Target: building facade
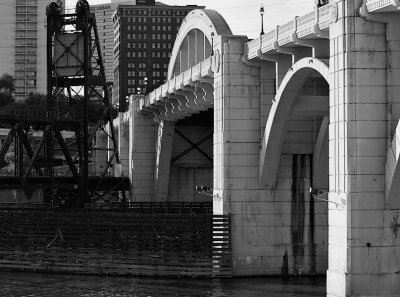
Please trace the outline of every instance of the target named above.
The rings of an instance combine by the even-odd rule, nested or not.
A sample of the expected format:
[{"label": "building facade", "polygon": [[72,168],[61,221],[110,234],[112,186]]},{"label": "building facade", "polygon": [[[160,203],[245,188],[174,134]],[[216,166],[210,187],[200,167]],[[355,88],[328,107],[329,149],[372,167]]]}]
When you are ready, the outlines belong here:
[{"label": "building facade", "polygon": [[144,1],[137,1],[136,5],[129,5],[119,4],[113,16],[114,28],[114,63],[113,104],[119,103],[121,110],[126,110],[126,97],[132,94],[139,93],[146,93],[163,84],[167,76],[168,66],[169,59],[177,33],[183,20],[188,13],[194,9],[199,8],[205,8],[194,5],[180,6],[170,6],[154,1]]},{"label": "building facade", "polygon": [[136,0],[125,1],[123,0],[114,0],[109,3],[94,5],[90,6],[91,11],[95,14],[96,18],[97,28],[100,42],[101,46],[101,51],[104,65],[105,69],[105,73],[107,82],[112,83],[114,78],[113,65],[114,34],[114,27],[112,19],[112,15],[119,4],[132,5],[136,5]]},{"label": "building facade", "polygon": [[33,91],[38,92],[46,92],[46,31],[45,27],[46,11],[46,6],[53,0],[7,0],[1,2],[0,5],[0,73],[8,73],[15,77],[15,95],[16,99],[24,99],[26,95]]}]

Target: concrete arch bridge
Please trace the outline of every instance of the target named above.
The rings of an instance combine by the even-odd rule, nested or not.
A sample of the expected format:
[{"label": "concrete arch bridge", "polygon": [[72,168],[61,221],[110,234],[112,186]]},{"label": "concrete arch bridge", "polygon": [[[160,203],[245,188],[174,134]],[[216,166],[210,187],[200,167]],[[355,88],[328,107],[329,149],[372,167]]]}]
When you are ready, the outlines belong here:
[{"label": "concrete arch bridge", "polygon": [[[234,275],[268,275],[327,274],[327,296],[398,296],[400,284],[400,254],[399,217],[400,197],[399,162],[400,146],[398,122],[400,117],[399,79],[400,69],[399,0],[331,0],[329,4],[318,8],[251,41],[245,36],[234,36],[221,15],[211,10],[195,10],[186,16],[174,45],[166,83],[145,97],[131,96],[130,111],[116,119],[119,129],[119,142],[124,165],[124,173],[130,176],[132,184],[130,199],[134,201],[213,201],[215,214],[232,213],[232,254]],[[213,194],[201,196],[194,187],[202,185],[209,187]]]}]

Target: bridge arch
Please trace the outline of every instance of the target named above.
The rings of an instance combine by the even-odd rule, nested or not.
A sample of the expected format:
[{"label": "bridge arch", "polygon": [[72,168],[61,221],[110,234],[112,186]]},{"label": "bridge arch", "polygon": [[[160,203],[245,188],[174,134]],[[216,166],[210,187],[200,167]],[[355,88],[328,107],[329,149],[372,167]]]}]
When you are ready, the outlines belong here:
[{"label": "bridge arch", "polygon": [[190,12],[184,20],[177,35],[171,55],[168,71],[168,80],[204,60],[211,55],[211,46],[216,37],[220,35],[232,35],[232,32],[224,18],[217,12],[213,10],[202,10],[198,9]]},{"label": "bridge arch", "polygon": [[[329,83],[329,68],[327,64],[315,58],[303,58],[294,64],[288,71],[279,87],[271,108],[267,121],[261,147],[259,165],[260,170],[259,179],[261,188],[274,189],[279,167],[285,133],[284,132],[286,123],[292,111],[297,97],[306,80],[312,75],[318,74],[322,77]],[[317,143],[323,141],[327,135],[326,131],[328,127],[326,117],[321,127],[325,127],[324,135],[319,135],[317,140],[316,149],[322,145]],[[330,107],[326,104],[325,109]]]},{"label": "bridge arch", "polygon": [[400,201],[399,197],[400,189],[400,183],[398,182],[400,178],[400,145],[399,147],[400,139],[400,119],[397,124],[396,130],[391,143],[387,151],[386,161],[385,168],[386,196],[386,200],[388,208],[393,209],[398,209],[400,206]]}]

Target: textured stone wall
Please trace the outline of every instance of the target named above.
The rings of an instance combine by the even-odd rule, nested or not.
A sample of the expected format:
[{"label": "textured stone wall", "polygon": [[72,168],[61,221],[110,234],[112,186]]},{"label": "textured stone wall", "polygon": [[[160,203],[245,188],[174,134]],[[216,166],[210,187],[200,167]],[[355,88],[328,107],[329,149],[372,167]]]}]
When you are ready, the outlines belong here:
[{"label": "textured stone wall", "polygon": [[366,21],[359,16],[360,1],[336,1],[338,5],[338,21],[330,26],[330,71],[333,84],[330,93],[330,139],[329,143],[330,173],[330,200],[340,203],[343,207],[336,207],[332,202],[329,206],[329,263],[327,291],[329,296],[394,296],[398,294],[398,278],[393,271],[398,264],[388,265],[387,257],[396,250],[388,246],[388,240],[384,232],[386,221],[384,214],[385,188],[386,126],[387,109],[386,100],[386,83],[387,67],[384,57],[386,49],[385,25],[378,22]]},{"label": "textured stone wall", "polygon": [[151,201],[154,196],[155,157],[156,143],[156,124],[152,115],[145,115],[137,112],[138,102],[134,100],[131,105],[131,118],[129,124],[129,131],[130,137],[129,148],[130,178],[132,186],[130,192],[130,201]]}]

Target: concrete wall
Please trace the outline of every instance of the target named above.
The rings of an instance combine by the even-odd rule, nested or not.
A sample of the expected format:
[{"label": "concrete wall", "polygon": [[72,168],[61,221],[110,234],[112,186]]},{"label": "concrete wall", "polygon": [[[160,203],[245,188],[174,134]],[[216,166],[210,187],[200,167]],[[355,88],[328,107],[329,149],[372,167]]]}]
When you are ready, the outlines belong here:
[{"label": "concrete wall", "polygon": [[129,162],[130,170],[129,174],[131,182],[130,201],[151,201],[154,197],[154,182],[155,170],[156,130],[157,126],[152,115],[141,114],[137,112],[138,104],[138,100],[131,97],[130,110],[131,118],[129,124]]},{"label": "concrete wall", "polygon": [[387,115],[386,94],[386,76],[387,72],[385,59],[380,58],[386,50],[385,25],[378,22],[366,21],[359,16],[358,9],[362,1],[335,1],[338,5],[338,21],[330,26],[330,70],[333,83],[330,94],[330,139],[329,143],[330,173],[330,200],[340,202],[345,206],[336,208],[332,203],[329,208],[329,263],[327,291],[329,296],[398,296],[399,276],[393,273],[399,270],[399,262],[395,256],[397,249],[394,245],[393,236],[386,228],[390,226],[389,222],[393,214],[385,214],[385,188],[384,183],[386,148],[386,119]]}]

